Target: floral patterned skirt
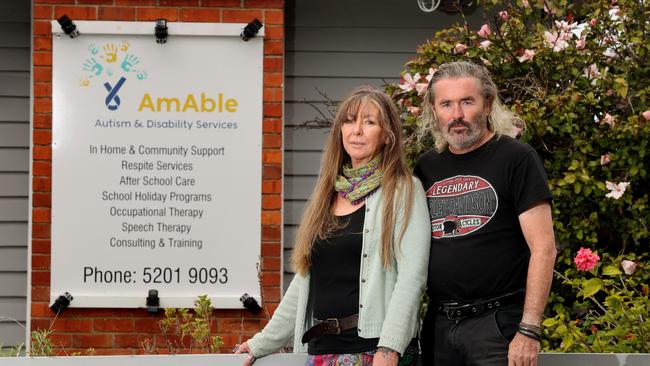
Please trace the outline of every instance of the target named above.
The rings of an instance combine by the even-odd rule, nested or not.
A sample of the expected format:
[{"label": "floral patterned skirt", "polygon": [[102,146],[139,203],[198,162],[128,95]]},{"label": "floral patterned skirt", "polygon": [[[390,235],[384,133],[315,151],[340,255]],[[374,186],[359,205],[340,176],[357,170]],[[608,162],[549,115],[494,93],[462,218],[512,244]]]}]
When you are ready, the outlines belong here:
[{"label": "floral patterned skirt", "polygon": [[347,354],[331,354],[311,355],[310,354],[304,366],[372,366],[375,350],[370,352]]},{"label": "floral patterned skirt", "polygon": [[[373,360],[376,350],[367,352],[347,354],[332,354],[310,355],[309,354],[305,366],[372,366]],[[415,366],[417,363],[419,353],[419,349],[416,339],[407,348],[404,353],[399,359],[398,366]]]}]

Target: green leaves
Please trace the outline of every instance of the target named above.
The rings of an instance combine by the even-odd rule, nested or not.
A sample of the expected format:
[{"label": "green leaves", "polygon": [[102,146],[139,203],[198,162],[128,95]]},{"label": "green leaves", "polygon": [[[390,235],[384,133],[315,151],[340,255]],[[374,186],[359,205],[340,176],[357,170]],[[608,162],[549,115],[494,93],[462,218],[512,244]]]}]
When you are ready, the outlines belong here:
[{"label": "green leaves", "polygon": [[603,268],[603,275],[610,276],[617,276],[621,274],[622,273],[617,266],[613,265],[608,265]]},{"label": "green leaves", "polygon": [[594,295],[603,288],[603,281],[598,278],[593,278],[583,282],[581,286],[581,291],[580,293],[584,299],[585,298],[590,297]]},{"label": "green leaves", "polygon": [[[211,301],[207,295],[199,295],[194,302],[195,307],[191,313],[189,309],[166,308],[164,318],[158,321],[164,345],[170,354],[203,352],[206,353],[218,353],[220,348],[223,344],[222,338],[212,334],[212,330],[214,323],[213,313],[214,309],[211,304]],[[150,340],[145,340],[143,347],[147,352],[156,353],[155,347],[146,347],[153,342]]]},{"label": "green leaves", "polygon": [[[419,47],[417,57],[405,67],[404,73],[427,75],[429,67],[462,59],[485,65],[490,71],[504,101],[527,124],[522,140],[533,146],[543,160],[553,197],[553,214],[556,239],[559,247],[556,269],[572,281],[555,281],[547,310],[548,319],[554,319],[554,332],[547,333],[546,350],[591,352],[595,350],[616,351],[650,349],[648,321],[640,321],[636,312],[648,320],[647,284],[650,276],[646,270],[632,276],[625,275],[620,268],[620,253],[629,258],[647,253],[650,246],[650,123],[641,114],[650,109],[650,65],[647,61],[650,51],[649,25],[650,9],[647,1],[617,0],[618,18],[613,20],[609,13],[613,6],[611,1],[587,0],[574,7],[566,1],[528,1],[528,7],[521,1],[490,0],[481,2],[487,7],[486,19],[497,19],[489,25],[494,33],[487,39],[492,42],[486,50],[479,47],[480,38],[468,24],[461,24],[438,32],[431,42]],[[411,164],[435,143],[430,134],[425,133],[416,116],[407,111],[408,106],[423,107],[423,99],[416,92],[402,93],[396,84],[385,88],[396,100],[402,114],[408,159]],[[603,255],[603,262],[594,273],[578,274],[573,270],[572,256],[581,245],[589,245]],[[555,51],[544,39],[545,32],[556,34],[562,31],[562,23],[582,22],[580,39],[568,29],[564,34],[568,46]],[[607,198],[606,181],[631,183],[619,199]],[[458,42],[469,46],[463,55],[454,54],[453,49]],[[508,10],[508,22],[503,22],[495,16],[501,10]],[[519,61],[525,50],[535,51],[533,59]],[[543,10],[545,3],[557,12],[553,14]],[[615,331],[615,318],[625,334]],[[607,153],[611,161],[601,163]],[[584,301],[592,306],[575,306]],[[640,326],[648,337],[641,337]],[[646,297],[639,296],[646,288]]]}]

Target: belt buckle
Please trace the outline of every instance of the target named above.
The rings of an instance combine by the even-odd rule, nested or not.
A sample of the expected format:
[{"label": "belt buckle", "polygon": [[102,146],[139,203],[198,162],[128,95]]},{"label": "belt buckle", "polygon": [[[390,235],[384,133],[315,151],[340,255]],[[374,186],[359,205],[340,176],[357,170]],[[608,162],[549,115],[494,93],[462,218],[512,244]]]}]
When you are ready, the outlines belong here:
[{"label": "belt buckle", "polygon": [[324,321],[328,324],[328,326],[334,322],[335,332],[334,334],[341,334],[340,324],[339,323],[339,319],[337,318],[329,318]]},{"label": "belt buckle", "polygon": [[449,307],[445,306],[444,308],[444,312],[446,316],[449,320],[459,320],[464,318],[464,316],[462,316],[463,312],[459,309],[463,308],[463,306],[457,306]]}]

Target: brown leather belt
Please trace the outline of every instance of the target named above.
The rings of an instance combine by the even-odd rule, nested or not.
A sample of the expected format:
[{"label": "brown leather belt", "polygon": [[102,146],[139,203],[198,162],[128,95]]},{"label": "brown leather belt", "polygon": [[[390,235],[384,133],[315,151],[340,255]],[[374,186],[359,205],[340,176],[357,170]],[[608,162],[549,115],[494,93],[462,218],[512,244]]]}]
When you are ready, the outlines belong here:
[{"label": "brown leather belt", "polygon": [[317,324],[308,329],[302,336],[302,344],[307,343],[311,340],[322,335],[334,335],[339,334],[343,331],[349,330],[357,327],[358,321],[358,313],[350,316],[342,318],[331,318],[324,320],[316,320]]}]

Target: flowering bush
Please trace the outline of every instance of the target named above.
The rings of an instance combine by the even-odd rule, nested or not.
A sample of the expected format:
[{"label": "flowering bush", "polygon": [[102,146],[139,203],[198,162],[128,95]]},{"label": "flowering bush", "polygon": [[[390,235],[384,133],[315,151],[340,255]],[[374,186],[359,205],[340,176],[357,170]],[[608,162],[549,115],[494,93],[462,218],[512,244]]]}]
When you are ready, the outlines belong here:
[{"label": "flowering bush", "polygon": [[593,269],[601,258],[589,249],[581,248],[580,249],[574,259],[574,262],[577,268],[582,271],[589,271]]},{"label": "flowering bush", "polygon": [[649,273],[645,254],[638,258],[628,257],[635,260],[626,259],[622,256],[615,257],[605,254],[603,262],[599,262],[599,256],[588,249],[581,248],[574,260],[577,269],[569,268],[563,273],[555,272],[563,284],[569,286],[577,291],[578,296],[570,312],[560,306],[553,308],[555,315],[544,320],[546,345],[555,344],[563,352],[650,352],[650,303],[648,283]]},{"label": "flowering bush", "polygon": [[[558,247],[557,271],[565,275],[571,267],[573,256],[581,245],[596,248],[602,258],[609,260],[623,254],[632,258],[648,251],[650,240],[649,176],[650,158],[650,106],[648,102],[650,73],[650,4],[641,0],[587,0],[575,3],[564,0],[483,0],[488,20],[477,30],[465,23],[437,33],[431,42],[420,46],[414,59],[407,63],[400,84],[385,86],[400,108],[403,117],[407,151],[410,163],[433,146],[433,139],[419,118],[426,84],[440,63],[469,59],[490,69],[503,101],[527,123],[519,132],[522,139],[534,147],[543,161],[554,198],[553,205],[554,225]],[[580,297],[575,287],[557,282],[554,286],[547,314],[551,319],[560,314],[579,319],[574,307]],[[557,349],[561,345],[554,337],[546,349]]]}]

